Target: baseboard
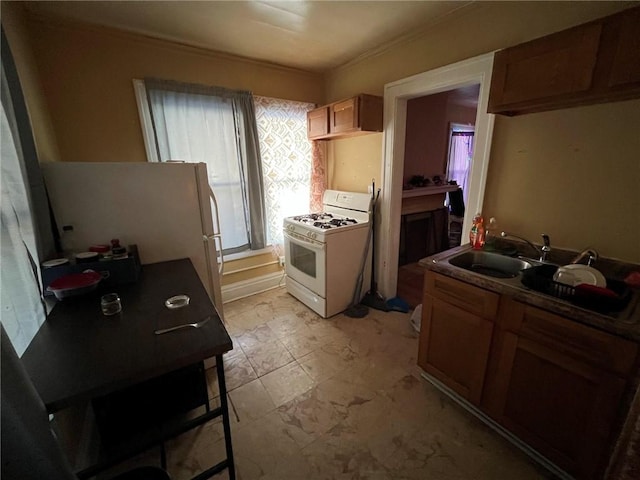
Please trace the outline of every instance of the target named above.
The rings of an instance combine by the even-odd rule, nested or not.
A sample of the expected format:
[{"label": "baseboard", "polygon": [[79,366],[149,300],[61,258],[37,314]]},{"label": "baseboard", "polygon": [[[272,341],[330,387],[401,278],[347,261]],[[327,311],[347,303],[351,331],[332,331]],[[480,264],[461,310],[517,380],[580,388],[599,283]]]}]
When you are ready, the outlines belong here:
[{"label": "baseboard", "polygon": [[272,289],[277,288],[284,285],[284,280],[285,276],[284,272],[277,272],[223,286],[221,287],[222,293],[223,304]]}]

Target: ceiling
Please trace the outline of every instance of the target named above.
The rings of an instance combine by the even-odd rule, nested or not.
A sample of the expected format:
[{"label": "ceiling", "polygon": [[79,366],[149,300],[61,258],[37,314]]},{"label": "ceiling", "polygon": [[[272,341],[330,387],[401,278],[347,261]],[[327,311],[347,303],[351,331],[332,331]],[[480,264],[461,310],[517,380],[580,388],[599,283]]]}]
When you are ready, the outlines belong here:
[{"label": "ceiling", "polygon": [[291,1],[31,1],[23,3],[28,11],[34,13],[116,28],[156,38],[314,72],[324,72],[381,50],[387,46],[414,35],[473,3],[469,1],[335,1],[322,0],[309,1]]}]

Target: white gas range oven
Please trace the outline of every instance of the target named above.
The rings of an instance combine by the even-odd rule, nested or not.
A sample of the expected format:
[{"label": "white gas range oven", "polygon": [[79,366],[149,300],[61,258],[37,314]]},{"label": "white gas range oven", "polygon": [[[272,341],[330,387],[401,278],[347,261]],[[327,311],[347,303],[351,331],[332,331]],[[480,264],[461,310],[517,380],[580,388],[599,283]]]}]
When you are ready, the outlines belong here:
[{"label": "white gas range oven", "polygon": [[[323,212],[285,218],[283,223],[285,250],[286,287],[288,292],[324,318],[328,318],[345,310],[352,302],[358,278],[364,261],[365,273],[362,285],[368,285],[367,275],[370,271],[370,261],[365,257],[369,240],[371,199],[371,194],[326,190],[323,197]],[[359,293],[359,301],[363,292]]]}]

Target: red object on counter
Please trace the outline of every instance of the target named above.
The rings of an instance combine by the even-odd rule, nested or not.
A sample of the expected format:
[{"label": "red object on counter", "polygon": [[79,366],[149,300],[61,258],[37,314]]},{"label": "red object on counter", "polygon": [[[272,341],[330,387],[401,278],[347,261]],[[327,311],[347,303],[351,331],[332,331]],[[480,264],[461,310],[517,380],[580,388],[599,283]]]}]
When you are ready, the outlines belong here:
[{"label": "red object on counter", "polygon": [[632,272],[627,275],[627,277],[625,277],[624,282],[628,285],[634,287],[640,287],[640,272],[635,271],[637,272]]},{"label": "red object on counter", "polygon": [[115,255],[121,255],[126,254],[126,248],[121,246],[120,247],[120,243],[119,239],[112,239],[111,242],[111,252]]},{"label": "red object on counter", "polygon": [[55,294],[56,298],[60,300],[67,297],[89,292],[95,289],[102,278],[101,274],[91,270],[80,273],[70,274],[58,278],[52,282],[47,288],[47,289]]},{"label": "red object on counter", "polygon": [[610,289],[589,284],[580,284],[575,286],[576,294],[587,295],[595,295],[618,299],[620,296]]},{"label": "red object on counter", "polygon": [[473,220],[472,227],[470,233],[470,243],[473,249],[479,250],[483,248],[485,241],[485,233],[484,220],[481,214],[477,213]]},{"label": "red object on counter", "polygon": [[102,253],[106,253],[110,251],[110,249],[109,245],[94,245],[90,247],[89,246],[89,251],[92,252]]}]

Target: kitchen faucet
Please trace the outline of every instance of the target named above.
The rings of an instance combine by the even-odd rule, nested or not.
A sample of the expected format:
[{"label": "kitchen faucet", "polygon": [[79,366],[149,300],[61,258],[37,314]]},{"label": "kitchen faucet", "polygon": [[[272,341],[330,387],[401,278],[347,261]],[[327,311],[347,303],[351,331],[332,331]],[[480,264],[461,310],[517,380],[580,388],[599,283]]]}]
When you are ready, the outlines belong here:
[{"label": "kitchen faucet", "polygon": [[527,239],[520,236],[509,233],[502,231],[501,236],[502,238],[509,237],[516,238],[523,241],[536,251],[539,256],[539,261],[544,262],[546,261],[548,253],[551,251],[549,235],[545,234],[541,234],[543,241],[543,245],[540,249]]},{"label": "kitchen faucet", "polygon": [[587,264],[589,266],[591,266],[593,262],[597,261],[599,257],[598,253],[594,249],[588,248],[578,254],[570,263],[575,264],[579,263],[586,257],[588,257]]}]

